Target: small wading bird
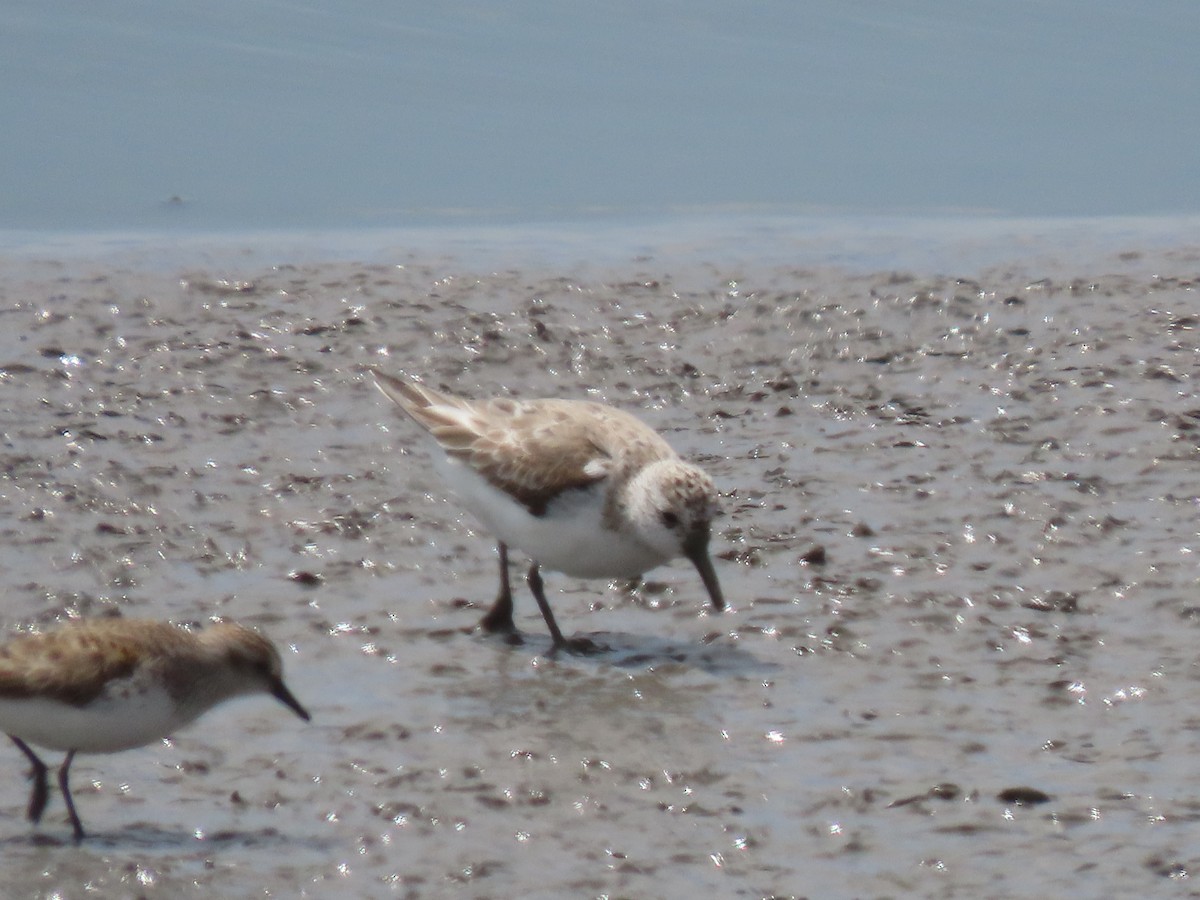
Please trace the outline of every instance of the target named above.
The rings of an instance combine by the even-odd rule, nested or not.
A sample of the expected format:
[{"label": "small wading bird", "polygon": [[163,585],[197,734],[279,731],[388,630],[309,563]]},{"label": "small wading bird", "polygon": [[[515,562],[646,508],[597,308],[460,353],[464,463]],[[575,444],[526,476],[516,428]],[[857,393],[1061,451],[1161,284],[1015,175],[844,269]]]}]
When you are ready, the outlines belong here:
[{"label": "small wading bird", "polygon": [[480,401],[462,399],[371,369],[379,389],[431,435],[443,452],[434,454],[434,465],[465,505],[498,539],[500,590],[495,603],[479,624],[486,631],[515,633],[507,548],[518,548],[532,560],[527,580],[556,647],[584,651],[596,649],[589,640],[565,640],[546,601],[540,567],[582,578],[633,578],[676,557],[686,557],[697,569],[715,610],[724,609],[724,600],[708,551],[712,520],[718,509],[718,495],[708,474],[681,459],[659,435],[631,415],[601,403],[558,399],[518,400],[503,398]]},{"label": "small wading bird", "polygon": [[113,618],[72,623],[46,633],[19,635],[0,647],[0,728],[26,756],[33,767],[28,819],[39,823],[48,801],[47,767],[28,744],[67,753],[57,775],[77,843],[85,836],[69,787],[69,769],[77,752],[110,753],[142,746],[167,736],[227,699],[260,692],[272,695],[306,721],[311,717],[283,683],[280,657],[273,644],[261,635],[232,623],[218,623],[196,633],[159,621]]}]

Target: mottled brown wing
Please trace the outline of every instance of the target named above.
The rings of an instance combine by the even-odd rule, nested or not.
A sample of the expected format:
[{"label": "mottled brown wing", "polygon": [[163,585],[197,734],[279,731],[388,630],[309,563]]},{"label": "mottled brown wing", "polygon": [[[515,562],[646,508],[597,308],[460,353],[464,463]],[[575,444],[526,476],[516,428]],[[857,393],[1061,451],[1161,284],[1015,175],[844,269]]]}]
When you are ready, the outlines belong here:
[{"label": "mottled brown wing", "polygon": [[650,460],[673,457],[674,453],[662,438],[631,415],[595,402],[548,399],[521,401],[505,398],[482,401],[467,401],[371,369],[381,390],[410,416],[429,431],[448,455],[464,461],[499,489],[513,496],[535,515],[543,515],[550,501],[564,491],[587,486],[610,476],[618,477]]},{"label": "mottled brown wing", "polygon": [[676,456],[664,440],[633,416],[602,404],[586,401],[553,400],[516,401],[501,399],[477,405],[478,417],[473,439],[461,434],[462,447],[447,448],[447,452],[460,456],[499,488],[513,495],[536,515],[542,515],[550,502],[563,491],[587,486],[606,478],[621,480],[650,461]]},{"label": "mottled brown wing", "polygon": [[[19,635],[0,647],[0,697],[18,699],[34,696],[48,696],[76,705],[86,704],[99,694],[108,680],[128,676],[145,656],[146,642],[129,640],[131,620],[115,619],[110,622],[90,622],[86,628],[71,624],[47,633]],[[169,641],[178,636],[178,629],[165,623],[142,623],[143,636],[157,643]]]},{"label": "mottled brown wing", "polygon": [[437,429],[433,432],[448,454],[464,460],[496,487],[512,495],[535,515],[542,515],[551,501],[564,491],[586,487],[609,476],[614,463],[613,457],[606,451],[596,418],[588,413],[590,404],[550,400],[522,402],[499,398],[476,406],[475,429],[454,428]]}]

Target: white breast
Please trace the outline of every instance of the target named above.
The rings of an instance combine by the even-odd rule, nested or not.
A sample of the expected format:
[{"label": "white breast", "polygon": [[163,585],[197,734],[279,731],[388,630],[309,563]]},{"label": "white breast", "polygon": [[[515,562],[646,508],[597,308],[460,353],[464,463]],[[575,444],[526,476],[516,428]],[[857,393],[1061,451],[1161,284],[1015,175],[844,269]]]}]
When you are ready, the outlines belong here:
[{"label": "white breast", "polygon": [[159,683],[133,685],[129,681],[114,684],[115,689],[107,691],[82,708],[47,698],[0,699],[0,730],[33,744],[50,750],[110,753],[145,745],[167,736],[190,720],[191,716],[185,715]]},{"label": "white breast", "polygon": [[600,481],[590,487],[570,490],[549,506],[545,515],[536,517],[510,496],[494,487],[467,465],[435,453],[435,464],[444,479],[466,506],[500,541],[521,551],[546,568],[580,578],[633,578],[667,561],[660,553],[636,540],[630,534],[609,529],[603,519],[606,482]]}]

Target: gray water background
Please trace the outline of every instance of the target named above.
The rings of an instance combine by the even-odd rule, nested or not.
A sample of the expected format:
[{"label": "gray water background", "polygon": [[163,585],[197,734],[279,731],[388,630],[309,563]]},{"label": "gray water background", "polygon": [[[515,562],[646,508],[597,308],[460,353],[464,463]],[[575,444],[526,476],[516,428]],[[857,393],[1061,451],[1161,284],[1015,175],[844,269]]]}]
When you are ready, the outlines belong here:
[{"label": "gray water background", "polygon": [[1188,0],[1031,2],[718,2],[492,3],[282,2],[219,0],[202,4],[17,2],[0,5],[0,228],[51,230],[262,230],[657,218],[685,213],[992,214],[1040,217],[1179,214],[1200,212],[1196,149],[1200,144],[1200,67],[1194,62],[1200,7]]}]

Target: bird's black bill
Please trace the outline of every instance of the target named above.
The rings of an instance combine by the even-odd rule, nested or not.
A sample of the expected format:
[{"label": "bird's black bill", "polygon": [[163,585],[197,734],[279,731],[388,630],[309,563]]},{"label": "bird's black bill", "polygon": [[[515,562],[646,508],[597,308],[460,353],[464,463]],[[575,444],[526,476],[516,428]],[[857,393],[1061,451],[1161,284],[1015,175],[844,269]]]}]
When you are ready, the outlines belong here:
[{"label": "bird's black bill", "polygon": [[717,576],[708,553],[708,546],[707,533],[700,539],[695,540],[686,549],[688,558],[696,568],[709,595],[714,609],[721,612],[726,606]]},{"label": "bird's black bill", "polygon": [[311,717],[307,710],[303,707],[281,680],[279,680],[272,687],[271,693],[277,699],[292,710],[305,721],[309,721]]}]

